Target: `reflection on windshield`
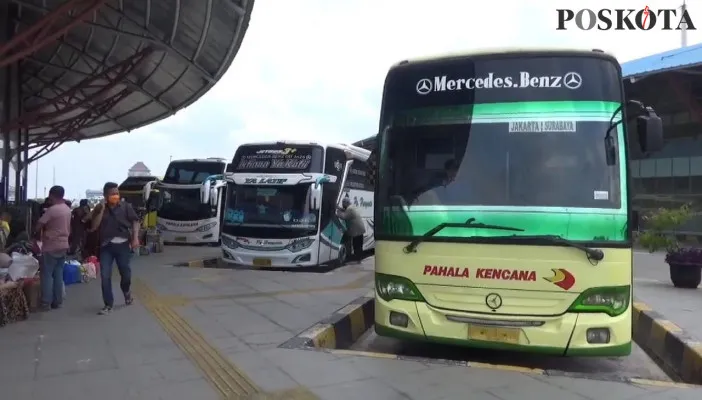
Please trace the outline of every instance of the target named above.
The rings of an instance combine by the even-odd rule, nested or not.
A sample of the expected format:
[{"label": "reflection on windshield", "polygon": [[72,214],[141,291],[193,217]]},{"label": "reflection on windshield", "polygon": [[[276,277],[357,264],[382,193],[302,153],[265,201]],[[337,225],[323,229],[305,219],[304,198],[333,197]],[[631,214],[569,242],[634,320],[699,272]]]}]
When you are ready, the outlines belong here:
[{"label": "reflection on windshield", "polygon": [[209,204],[201,204],[200,199],[200,189],[170,189],[158,188],[162,203],[157,213],[158,217],[178,221],[192,221],[213,218],[215,213]]},{"label": "reflection on windshield", "polygon": [[[395,125],[383,135],[379,162],[381,181],[377,193],[378,205],[382,213],[376,233],[400,236],[421,236],[441,222],[464,222],[468,217],[475,217],[487,224],[523,227],[528,235],[556,235],[573,240],[626,240],[626,203],[623,199],[625,163],[608,166],[605,159],[603,139],[617,103],[577,102],[550,102],[541,103],[477,104],[469,106],[461,119],[456,117],[458,107],[433,107],[395,114]],[[448,228],[435,235],[447,237],[473,237],[502,235],[480,229],[464,229]],[[617,141],[619,160],[623,160],[624,141],[619,128],[612,133]]]},{"label": "reflection on windshield", "polygon": [[469,124],[452,124],[400,127],[393,130],[386,139],[389,180],[384,196],[398,198],[411,208],[431,206],[497,206],[595,208],[620,208],[620,189],[619,166],[606,166],[602,137],[608,126],[608,117],[598,121],[569,120],[565,121],[554,118],[526,121],[515,121],[508,118]]},{"label": "reflection on windshield", "polygon": [[227,205],[225,213],[225,224],[232,224],[246,226],[271,227],[278,227],[282,226],[294,228],[312,229],[316,227],[318,216],[317,212],[309,210],[309,191],[310,185],[283,185],[279,186],[237,186],[234,196],[227,196]]}]

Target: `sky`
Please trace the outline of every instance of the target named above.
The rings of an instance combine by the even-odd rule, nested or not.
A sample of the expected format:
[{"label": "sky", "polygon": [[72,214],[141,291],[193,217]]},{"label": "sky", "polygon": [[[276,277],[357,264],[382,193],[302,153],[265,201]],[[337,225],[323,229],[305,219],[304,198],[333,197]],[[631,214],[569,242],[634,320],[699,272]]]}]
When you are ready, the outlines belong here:
[{"label": "sky", "polygon": [[[649,1],[627,0],[530,0],[502,0],[480,1],[452,0],[364,0],[327,1],[321,0],[256,0],[249,28],[240,50],[226,74],[216,86],[194,104],[172,117],[134,131],[65,145],[39,161],[38,174],[34,165],[29,168],[29,197],[40,196],[54,183],[65,186],[68,198],[83,198],[87,189],[100,189],[105,181],[120,182],[126,178],[128,167],[141,160],[157,175],[162,176],[171,158],[223,157],[231,160],[238,145],[248,142],[285,139],[350,143],[376,134],[383,82],[390,66],[400,60],[417,56],[500,47],[564,47],[607,50],[623,62],[679,47],[680,32],[650,31],[557,31],[557,9],[569,4],[572,9],[631,8],[668,8],[677,6],[682,0]],[[688,31],[688,44],[702,43],[702,1],[687,5],[698,31]]]}]

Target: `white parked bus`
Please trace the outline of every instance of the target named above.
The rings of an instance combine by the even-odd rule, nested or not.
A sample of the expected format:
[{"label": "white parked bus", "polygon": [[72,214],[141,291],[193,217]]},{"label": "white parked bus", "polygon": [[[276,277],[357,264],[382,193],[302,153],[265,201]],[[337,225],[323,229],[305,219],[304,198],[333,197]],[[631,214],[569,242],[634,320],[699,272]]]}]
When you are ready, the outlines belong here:
[{"label": "white parked bus", "polygon": [[212,179],[202,185],[202,202],[207,202],[224,184],[227,190],[221,240],[224,262],[259,267],[309,267],[345,261],[347,248],[341,244],[345,223],[336,216],[335,211],[343,197],[348,197],[361,213],[367,226],[363,250],[374,249],[373,190],[369,183],[366,163],[371,151],[351,145],[343,144],[325,145],[287,141],[250,144],[239,146],[224,179]]},{"label": "white parked bus", "polygon": [[218,245],[220,237],[220,222],[222,215],[221,207],[224,187],[215,196],[213,200],[206,203],[201,202],[201,189],[202,183],[212,176],[222,176],[226,169],[226,160],[221,158],[175,160],[170,162],[163,179],[149,182],[144,186],[144,198],[147,203],[152,194],[158,196],[157,209],[157,227],[164,242],[170,244],[207,244]]}]

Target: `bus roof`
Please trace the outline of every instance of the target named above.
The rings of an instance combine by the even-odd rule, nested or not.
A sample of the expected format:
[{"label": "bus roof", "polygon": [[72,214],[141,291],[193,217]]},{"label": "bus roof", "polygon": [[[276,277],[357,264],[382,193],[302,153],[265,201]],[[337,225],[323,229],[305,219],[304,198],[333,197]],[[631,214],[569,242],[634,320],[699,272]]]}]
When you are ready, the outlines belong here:
[{"label": "bus roof", "polygon": [[118,188],[121,191],[143,191],[143,188],[146,183],[159,179],[155,176],[137,176],[133,177],[129,177],[120,184]]},{"label": "bus roof", "polygon": [[526,54],[532,53],[545,54],[574,54],[583,56],[586,55],[593,55],[601,57],[616,59],[612,54],[598,49],[584,49],[562,48],[551,47],[545,48],[533,47],[535,48],[495,48],[465,51],[452,52],[435,55],[431,55],[402,60],[394,64],[391,69],[401,66],[420,63],[453,59],[456,58],[476,56],[500,55],[525,53]]},{"label": "bus roof", "polygon": [[209,158],[189,159],[183,159],[173,160],[168,164],[173,163],[189,162],[208,163],[222,163],[226,164],[227,160],[223,158],[213,157],[207,157]]}]

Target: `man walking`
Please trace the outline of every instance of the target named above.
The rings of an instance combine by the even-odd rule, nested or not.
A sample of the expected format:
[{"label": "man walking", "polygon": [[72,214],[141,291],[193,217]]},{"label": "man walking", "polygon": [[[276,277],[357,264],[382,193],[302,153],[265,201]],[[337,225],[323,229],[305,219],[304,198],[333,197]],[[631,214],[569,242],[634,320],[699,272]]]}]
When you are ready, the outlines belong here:
[{"label": "man walking", "polygon": [[63,270],[67,252],[69,248],[69,240],[71,217],[71,210],[64,201],[65,189],[60,186],[54,186],[50,188],[45,211],[38,221],[35,232],[41,236],[42,245],[43,264],[40,271],[41,301],[40,310],[44,311],[61,308],[63,298]]},{"label": "man walking", "polygon": [[338,217],[346,221],[347,225],[347,230],[345,235],[351,240],[353,252],[353,257],[348,257],[358,263],[362,262],[363,254],[363,246],[365,230],[365,224],[357,208],[351,204],[350,198],[346,197],[342,201],[342,206],[336,213]]},{"label": "man walking", "polygon": [[120,276],[120,287],[123,293],[126,305],[130,305],[133,301],[131,293],[131,268],[130,263],[133,249],[137,249],[139,245],[138,237],[140,226],[140,221],[133,207],[127,202],[121,202],[117,183],[107,182],[103,188],[105,203],[95,207],[92,214],[90,230],[98,230],[100,243],[99,257],[102,293],[104,306],[98,314],[107,315],[113,310],[114,300],[112,285],[112,271],[113,263],[116,263]]}]

